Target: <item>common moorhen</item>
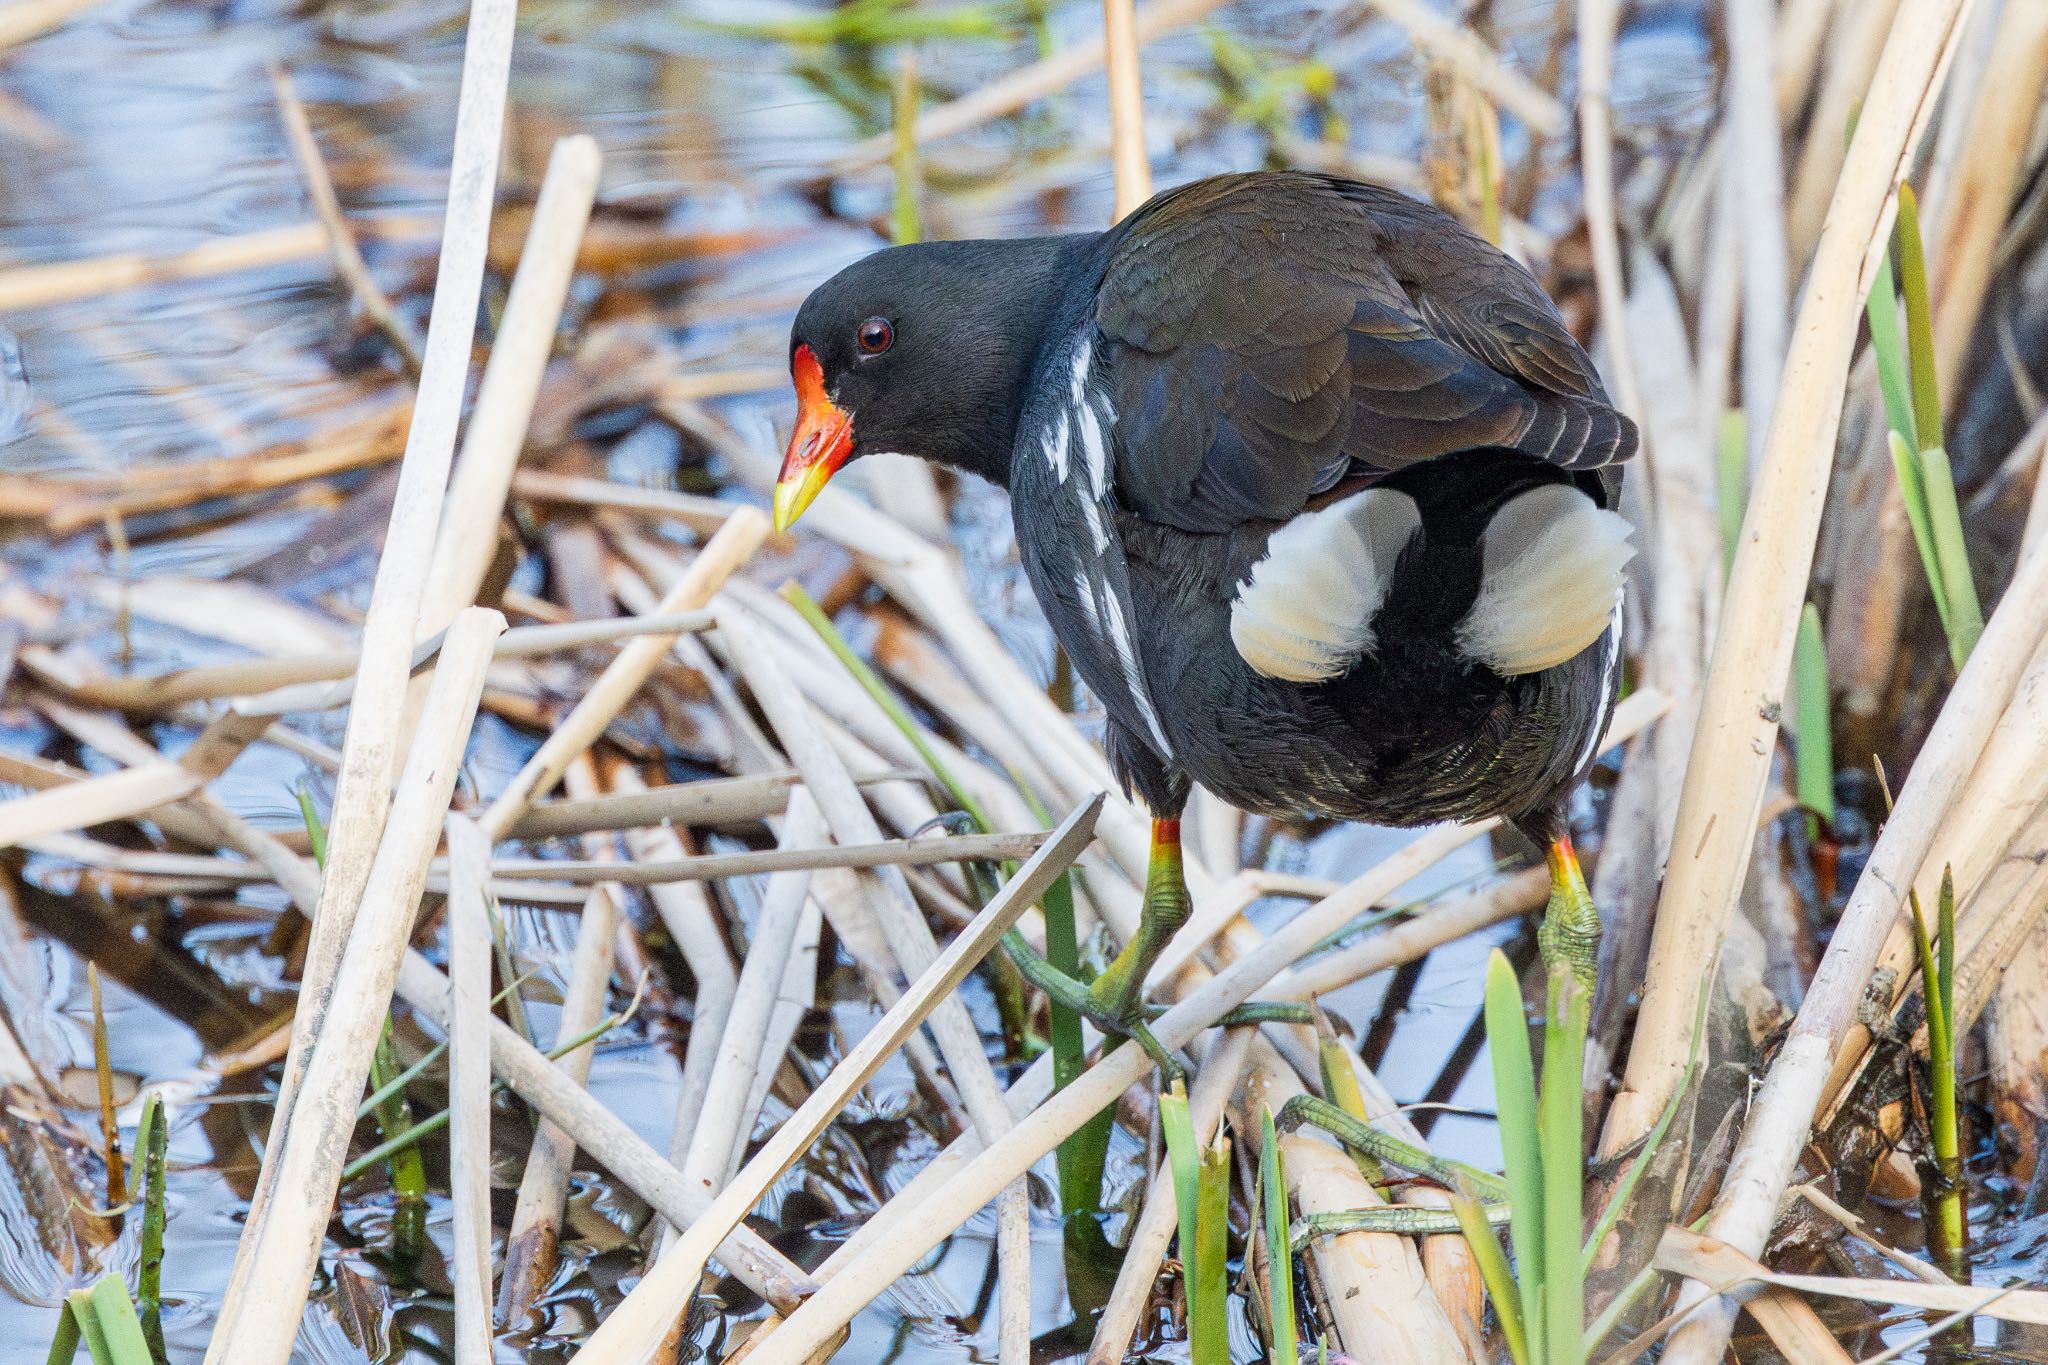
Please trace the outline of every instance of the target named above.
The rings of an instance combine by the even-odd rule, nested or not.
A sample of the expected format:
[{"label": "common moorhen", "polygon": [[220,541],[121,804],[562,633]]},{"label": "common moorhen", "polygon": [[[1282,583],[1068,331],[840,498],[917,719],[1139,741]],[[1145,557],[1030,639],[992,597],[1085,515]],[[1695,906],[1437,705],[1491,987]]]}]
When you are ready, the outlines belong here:
[{"label": "common moorhen", "polygon": [[1100,1025],[1143,1040],[1145,973],[1188,914],[1177,821],[1193,781],[1250,812],[1328,816],[1398,826],[1505,815],[1547,851],[1553,885],[1544,946],[1586,968],[1599,925],[1569,841],[1563,800],[1591,759],[1617,691],[1620,595],[1629,527],[1615,509],[1636,427],[1610,405],[1593,366],[1528,271],[1441,212],[1385,188],[1312,173],[1266,172],[1211,177],[1159,195],[1106,232],[998,241],[937,242],[879,251],[812,292],[794,321],[790,361],[801,408],[774,495],[776,525],[787,528],[846,460],[881,450],[941,461],[1009,488],[1022,562],[1055,634],[1107,711],[1107,753],[1119,778],[1155,815],[1141,929],[1080,1001]]}]

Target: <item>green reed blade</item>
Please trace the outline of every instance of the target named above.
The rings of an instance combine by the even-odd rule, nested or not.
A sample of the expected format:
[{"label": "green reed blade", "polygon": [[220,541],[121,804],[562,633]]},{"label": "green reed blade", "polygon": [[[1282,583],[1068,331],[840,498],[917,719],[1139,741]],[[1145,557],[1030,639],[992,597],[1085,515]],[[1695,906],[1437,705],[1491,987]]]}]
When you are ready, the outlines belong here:
[{"label": "green reed blade", "polygon": [[[1544,1225],[1548,1212],[1534,1071],[1519,980],[1506,955],[1496,949],[1490,953],[1485,986],[1485,1026],[1494,1077],[1498,1123],[1510,1208],[1510,1229],[1520,1301],[1534,1365],[1545,1362]],[[1572,1230],[1576,1238],[1577,1216],[1573,1215]]]},{"label": "green reed blade", "polygon": [[1472,1252],[1488,1294],[1493,1301],[1502,1332],[1515,1365],[1532,1365],[1533,1361],[1520,1293],[1496,1233],[1479,1201],[1467,1189],[1458,1189],[1451,1194],[1451,1205],[1461,1230]]},{"label": "green reed blade", "polygon": [[1269,1303],[1267,1316],[1270,1330],[1269,1358],[1292,1365],[1298,1358],[1298,1339],[1294,1312],[1293,1269],[1288,1222],[1288,1199],[1278,1141],[1271,1110],[1262,1106],[1260,1164],[1268,1270]]}]

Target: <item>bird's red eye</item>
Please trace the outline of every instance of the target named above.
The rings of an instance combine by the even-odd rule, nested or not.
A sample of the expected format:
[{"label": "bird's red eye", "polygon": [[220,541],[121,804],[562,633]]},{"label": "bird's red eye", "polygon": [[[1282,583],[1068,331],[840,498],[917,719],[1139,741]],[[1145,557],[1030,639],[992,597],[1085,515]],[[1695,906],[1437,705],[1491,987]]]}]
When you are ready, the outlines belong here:
[{"label": "bird's red eye", "polygon": [[887,350],[893,342],[893,327],[888,319],[877,316],[866,319],[861,323],[857,331],[857,342],[862,352],[869,355],[879,354]]}]

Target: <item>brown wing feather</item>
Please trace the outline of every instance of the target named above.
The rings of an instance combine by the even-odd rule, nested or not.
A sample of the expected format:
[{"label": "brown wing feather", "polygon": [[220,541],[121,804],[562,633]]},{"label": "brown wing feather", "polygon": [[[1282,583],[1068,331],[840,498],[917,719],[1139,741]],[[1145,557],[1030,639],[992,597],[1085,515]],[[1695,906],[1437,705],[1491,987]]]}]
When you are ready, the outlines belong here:
[{"label": "brown wing feather", "polygon": [[1467,449],[1504,446],[1576,471],[1625,460],[1635,448],[1634,426],[1609,406],[1591,363],[1528,272],[1441,213],[1389,190],[1305,173],[1257,173],[1204,180],[1153,201],[1119,229],[1098,297],[1096,318],[1102,341],[1094,363],[1115,408],[1119,490],[1141,515],[1190,530],[1214,532],[1253,519],[1284,519],[1357,467],[1386,471]]}]

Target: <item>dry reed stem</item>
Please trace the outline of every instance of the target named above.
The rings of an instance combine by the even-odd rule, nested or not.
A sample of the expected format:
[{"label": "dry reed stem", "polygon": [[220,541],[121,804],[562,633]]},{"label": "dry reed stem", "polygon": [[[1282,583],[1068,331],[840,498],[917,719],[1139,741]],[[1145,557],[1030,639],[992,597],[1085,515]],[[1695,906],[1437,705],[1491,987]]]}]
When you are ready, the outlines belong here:
[{"label": "dry reed stem", "polygon": [[0,802],[0,848],[14,847],[56,832],[129,819],[148,809],[189,796],[203,785],[200,778],[178,763],[161,759],[153,763]]},{"label": "dry reed stem", "polygon": [[1548,870],[1539,866],[1521,870],[1474,891],[1450,897],[1420,913],[1370,935],[1348,947],[1322,955],[1296,967],[1292,980],[1305,997],[1323,995],[1421,956],[1490,925],[1535,912],[1544,906],[1549,890]]},{"label": "dry reed stem", "polygon": [[1369,6],[1403,28],[1420,50],[1447,63],[1499,105],[1546,138],[1557,136],[1568,127],[1569,113],[1552,95],[1512,69],[1468,29],[1418,0],[1368,0]]},{"label": "dry reed stem", "polygon": [[[1393,1365],[1462,1365],[1471,1359],[1458,1332],[1426,1276],[1417,1242],[1394,1234],[1348,1233],[1311,1241],[1306,1260],[1323,1289],[1322,1298],[1347,1354]],[[1302,1216],[1382,1207],[1388,1202],[1361,1173],[1349,1154],[1312,1132],[1299,1130],[1279,1135],[1288,1192]],[[1288,1098],[1305,1091],[1286,1062],[1263,1040],[1255,1049],[1254,1078],[1246,1090],[1242,1112],[1252,1121],[1260,1104],[1278,1111]],[[1260,1133],[1255,1121],[1239,1122],[1239,1140],[1256,1146]]]},{"label": "dry reed stem", "polygon": [[290,1190],[293,1199],[271,1198],[261,1219],[251,1218],[238,1247],[236,1278],[242,1290],[218,1316],[207,1354],[208,1365],[283,1365],[291,1354],[355,1122],[355,1114],[459,768],[481,693],[491,640],[505,624],[497,612],[471,608],[451,627],[440,674],[424,715],[422,733],[398,782],[388,828],[362,890],[355,928],[333,978],[331,1002],[304,1056],[301,1082],[274,1122],[264,1164],[273,1190]]},{"label": "dry reed stem", "polygon": [[[821,809],[836,842],[876,842],[882,832],[844,764],[820,730],[810,708],[751,617],[736,611],[722,615],[718,635],[783,747]],[[994,1143],[1013,1123],[976,1025],[961,1002],[947,999],[936,1007],[930,1021],[931,1033],[959,1091],[968,1119],[986,1142]],[[936,956],[936,945],[899,868],[885,866],[856,873],[895,959],[907,976],[922,975]],[[1001,1264],[1001,1294],[1018,1300],[1028,1314],[1030,1287],[1028,1264],[1030,1246],[1028,1193],[1021,1179],[1003,1192],[998,1211],[998,1253]]]},{"label": "dry reed stem", "polygon": [[685,1232],[651,1268],[572,1359],[582,1365],[625,1365],[645,1360],[694,1291],[718,1238],[739,1223],[773,1184],[810,1147],[894,1051],[936,1010],[952,999],[952,993],[1010,925],[1072,861],[1091,838],[1102,800],[1099,796],[1071,812],[1038,855],[1015,874],[968,928],[928,965],[904,995],[846,1056],[716,1199],[699,1223]]},{"label": "dry reed stem", "polygon": [[[501,144],[517,0],[473,0],[465,43],[445,223],[423,367],[381,558],[373,583],[330,824],[329,854],[294,1018],[293,1042],[282,1073],[271,1134],[273,1150],[296,1107],[298,1079],[312,1041],[323,1033],[334,985],[385,827],[398,758],[412,648],[467,380]],[[218,1321],[239,1325],[247,1312],[245,1296],[261,1263],[250,1258],[258,1239],[244,1236]],[[266,1162],[251,1196],[249,1227],[266,1226],[280,1163]]]},{"label": "dry reed stem", "polygon": [[1805,104],[1838,0],[1786,0],[1778,9],[1773,65],[1775,101],[1780,121],[1790,121],[1796,118]]},{"label": "dry reed stem", "polygon": [[1710,1277],[1715,1284],[1731,1288],[1756,1283],[1804,1294],[1846,1298],[1889,1308],[1903,1306],[1945,1313],[1964,1311],[2010,1322],[2048,1326],[2048,1291],[1932,1283],[1921,1279],[1900,1280],[1842,1276],[1782,1274],[1774,1272],[1731,1245],[1675,1225],[1664,1231],[1655,1262],[1660,1269],[1691,1277]]},{"label": "dry reed stem", "polygon": [[[1105,65],[1105,40],[1091,38],[1074,44],[951,101],[920,112],[912,131],[919,147],[960,133],[1015,112],[1065,87]],[[1136,11],[1132,30],[1139,46],[1171,31],[1196,22],[1221,5],[1225,0],[1159,0]],[[894,133],[886,132],[853,145],[830,163],[835,174],[887,162],[893,149]]]},{"label": "dry reed stem", "polygon": [[1108,77],[1114,190],[1114,220],[1121,220],[1151,197],[1151,173],[1145,145],[1142,86],[1133,0],[1103,0],[1106,72]]},{"label": "dry reed stem", "polygon": [[1609,100],[1618,0],[1578,0],[1580,91],[1578,110],[1584,207],[1591,248],[1605,354],[1621,409],[1640,422],[1644,411],[1625,309],[1627,295],[1616,216],[1612,137],[1612,110]]},{"label": "dry reed stem", "polygon": [[[2018,994],[2038,993],[2039,976],[2013,969],[2013,964],[2038,934],[2038,925],[2048,910],[2048,812],[2037,811],[1977,889],[1967,919],[1958,918],[1955,993],[1956,1036],[1962,1037],[2008,980]],[[1913,1037],[1916,1049],[1924,1051],[1926,1029],[1924,1021]]]},{"label": "dry reed stem", "polygon": [[[628,1125],[557,1069],[553,1062],[501,1019],[489,1020],[492,1069],[516,1095],[575,1139],[575,1143],[671,1223],[687,1227],[710,1204],[700,1191],[690,1191],[676,1169]],[[741,1226],[720,1245],[719,1261],[744,1283],[777,1308],[792,1307],[812,1283],[808,1275],[750,1230]],[[408,951],[400,971],[397,992],[414,1010],[446,1027],[450,1009],[448,979],[419,953]]]},{"label": "dry reed stem", "polygon": [[612,881],[632,885],[651,885],[665,882],[718,880],[732,876],[820,870],[828,868],[861,869],[1007,859],[1026,856],[1040,845],[1044,836],[1037,834],[931,836],[824,847],[795,847],[742,854],[694,855],[675,860],[644,861],[626,867],[561,860],[498,860],[493,866],[499,876],[512,879],[529,877],[557,882]]},{"label": "dry reed stem", "polygon": [[290,76],[283,66],[272,60],[267,67],[295,163],[327,237],[330,257],[337,275],[357,299],[367,315],[398,350],[409,372],[417,376],[422,361],[420,340],[370,274],[353,232],[342,215],[341,206],[307,113]]},{"label": "dry reed stem", "polygon": [[[349,679],[362,657],[356,649],[331,650],[192,667],[138,678],[88,675],[52,653],[32,647],[24,661],[40,681],[79,702],[114,710],[153,714],[192,701],[238,699],[247,713],[278,715],[333,708],[347,701],[353,687],[314,689],[305,684]],[[695,612],[675,615],[584,621],[510,629],[496,641],[494,660],[509,660],[585,648],[646,634],[708,629],[714,620],[709,613]],[[432,639],[414,654],[424,664],[439,644]]]},{"label": "dry reed stem", "polygon": [[[1152,1301],[1162,1263],[1177,1230],[1178,1200],[1170,1165],[1163,1157],[1146,1178],[1142,1208],[1126,1236],[1121,1263],[1109,1298],[1101,1311],[1086,1361],[1088,1365],[1119,1365],[1128,1357],[1138,1322]],[[1200,1064],[1187,1102],[1198,1149],[1206,1150],[1212,1143],[1235,1094],[1240,1090],[1256,1029],[1223,1030]],[[1241,1142],[1247,1132],[1256,1133],[1256,1120],[1249,1129],[1240,1119],[1238,1129]],[[1192,1250],[1182,1247],[1183,1266]]]},{"label": "dry reed stem", "polygon": [[555,342],[578,251],[592,209],[602,160],[595,140],[579,135],[558,140],[551,154],[499,328],[455,464],[419,621],[419,634],[437,632],[459,610],[475,600],[496,547],[498,525],[538,395],[540,383]]},{"label": "dry reed stem", "polygon": [[[133,252],[0,270],[0,313],[25,311],[150,285],[266,268],[319,257],[327,251],[327,231],[317,220],[290,226],[228,236],[179,252],[156,254]],[[428,229],[425,223],[401,220],[380,224],[364,224],[380,237],[422,236]]]},{"label": "dry reed stem", "polygon": [[[723,1187],[743,1153],[749,1133],[741,1127],[746,1099],[753,1087],[758,1070],[780,1065],[780,1054],[763,1053],[769,1025],[809,895],[811,876],[806,872],[785,872],[770,877],[740,971],[689,1149],[681,1165],[685,1178],[713,1196]],[[789,849],[816,848],[825,832],[821,815],[805,789],[794,790],[778,844]]]},{"label": "dry reed stem", "polygon": [[[2048,587],[2048,550],[2038,546],[2021,563],[1920,751],[1853,893],[1792,1027],[1756,1099],[1708,1231],[1751,1255],[1758,1254],[1806,1137],[1822,1093],[1910,879],[1920,872],[1955,793],[1976,766],[2042,635],[2040,604]],[[1698,1314],[1673,1341],[1673,1365],[1700,1365],[1717,1357],[1730,1315],[1725,1305]]]},{"label": "dry reed stem", "polygon": [[1938,90],[1964,0],[1908,0],[1872,85],[1814,263],[1786,366],[1784,391],[1746,513],[1700,708],[1653,939],[1650,969],[1624,1084],[1608,1113],[1603,1149],[1616,1151],[1647,1132],[1686,1065],[1700,964],[1713,962],[1746,869],[1775,741],[1840,416],[1841,394],[1861,316],[1861,300],[1888,230],[1894,185]]},{"label": "dry reed stem", "polygon": [[1999,242],[2004,232],[2048,76],[2048,6],[2008,2],[1999,13],[1996,32],[1962,142],[1968,149],[1938,207],[1938,250],[1934,256],[1934,350],[1940,392],[1951,411],[1964,390],[1959,381],[1982,310]]},{"label": "dry reed stem", "polygon": [[16,0],[0,9],[0,52],[15,47],[51,31],[99,4],[101,0]]},{"label": "dry reed stem", "polygon": [[[624,647],[478,821],[489,836],[500,837],[541,797],[555,786],[572,758],[587,749],[638,691],[674,644],[679,632],[639,636]],[[705,607],[733,573],[750,558],[767,534],[768,520],[757,508],[741,507],[733,510],[657,608],[658,615],[676,615]]]},{"label": "dry reed stem", "polygon": [[1727,13],[1730,70],[1724,121],[1731,134],[1721,173],[1732,178],[1742,257],[1741,280],[1742,306],[1741,382],[1751,471],[1761,461],[1785,359],[1789,288],[1781,140],[1772,73],[1775,31],[1772,0],[1728,0]]},{"label": "dry reed stem", "polygon": [[[543,1119],[536,1129],[505,1238],[497,1316],[509,1325],[525,1322],[534,1301],[554,1274],[562,1210],[576,1148],[574,1140],[557,1125]],[[621,922],[618,885],[612,883],[595,886],[584,901],[556,1027],[557,1042],[590,1033],[603,1019],[614,962],[614,940]],[[572,762],[564,777],[570,796],[587,800],[599,791],[594,764],[585,753]],[[591,1042],[556,1060],[556,1064],[575,1085],[587,1084],[595,1047]],[[603,865],[612,841],[598,836],[585,836],[584,852]],[[455,871],[450,851],[451,881]],[[616,870],[616,858],[606,864]]]},{"label": "dry reed stem", "polygon": [[1873,88],[1872,81],[1901,0],[1863,0],[1846,6],[1846,13],[1827,48],[1827,59],[1798,160],[1792,174],[1786,210],[1789,261],[1806,262],[1814,252],[1843,170],[1847,153],[1846,135],[1860,103]]},{"label": "dry reed stem", "polygon": [[135,750],[136,765],[117,773],[52,788],[0,802],[0,850],[56,832],[132,818],[147,809],[194,795],[215,778],[267,727],[264,721],[232,715],[215,717],[175,763],[164,759],[153,750]]},{"label": "dry reed stem", "polygon": [[101,492],[68,492],[64,482],[44,492],[57,495],[45,518],[52,534],[60,536],[103,524],[110,516],[125,517],[186,507],[212,498],[261,491],[318,479],[399,458],[404,446],[403,432],[410,415],[410,404],[401,404],[301,442],[285,443],[247,454],[179,466],[179,477],[125,479]]},{"label": "dry reed stem", "polygon": [[[783,813],[797,777],[793,770],[748,776],[697,780],[648,788],[638,775],[622,768],[614,780],[612,793],[587,801],[557,801],[536,805],[506,833],[508,838],[535,839],[611,830],[640,830],[670,833],[667,826],[692,827],[750,824]],[[922,783],[922,776],[909,770],[886,769],[871,773],[854,773],[856,783],[864,788],[887,783]],[[657,849],[634,847],[635,856],[650,861],[675,861],[689,856],[679,843]]]},{"label": "dry reed stem", "polygon": [[491,1168],[489,1019],[492,946],[485,886],[490,845],[471,820],[451,814],[445,823],[451,866],[448,924],[450,964],[449,1081],[452,1144],[451,1191],[456,1365],[488,1365],[492,1358],[490,1172]]},{"label": "dry reed stem", "polygon": [[719,499],[662,489],[643,488],[617,484],[601,478],[560,474],[536,469],[517,469],[512,478],[512,493],[529,501],[557,503],[575,506],[620,509],[653,514],[701,532],[715,532],[733,512],[733,504]]}]

